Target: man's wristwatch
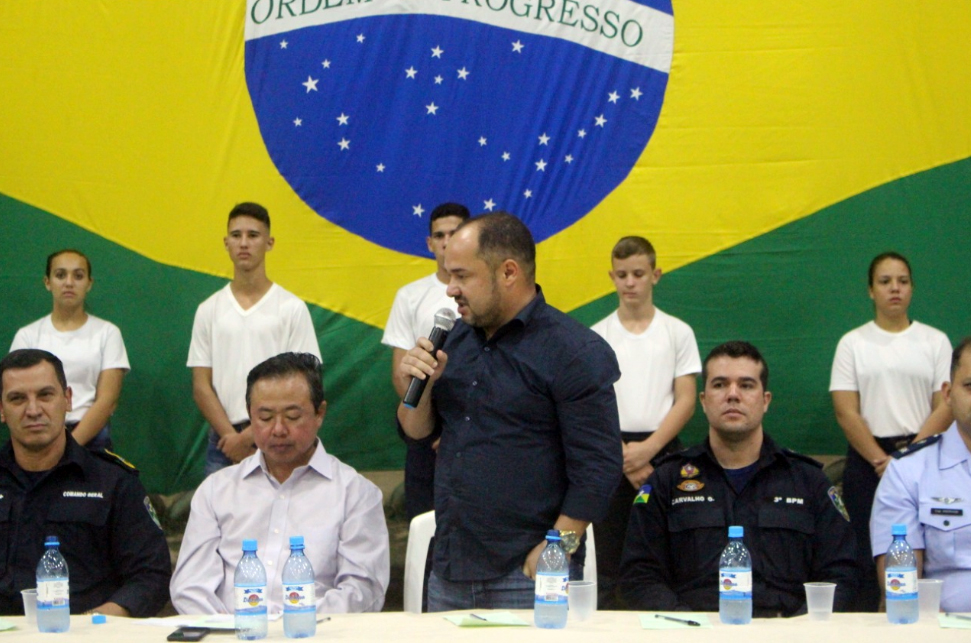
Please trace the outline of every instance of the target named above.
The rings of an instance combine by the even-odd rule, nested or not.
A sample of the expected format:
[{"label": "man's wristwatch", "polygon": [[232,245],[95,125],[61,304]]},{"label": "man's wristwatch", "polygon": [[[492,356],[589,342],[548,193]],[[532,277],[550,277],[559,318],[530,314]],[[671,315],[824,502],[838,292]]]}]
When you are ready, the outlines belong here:
[{"label": "man's wristwatch", "polygon": [[568,530],[560,530],[561,545],[565,552],[570,555],[574,554],[578,548],[580,543],[580,536],[576,531]]}]

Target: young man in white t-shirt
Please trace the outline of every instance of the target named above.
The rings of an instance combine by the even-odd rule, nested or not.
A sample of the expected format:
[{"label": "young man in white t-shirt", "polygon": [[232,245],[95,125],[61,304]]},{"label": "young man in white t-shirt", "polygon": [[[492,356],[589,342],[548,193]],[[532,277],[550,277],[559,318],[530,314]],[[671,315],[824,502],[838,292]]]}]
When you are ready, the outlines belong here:
[{"label": "young man in white t-shirt", "polygon": [[194,399],[211,428],[206,459],[206,475],[240,461],[256,451],[245,401],[246,377],[252,368],[267,359],[284,352],[307,352],[321,358],[316,335],[306,303],[267,278],[264,257],[274,246],[274,239],[270,234],[270,219],[266,209],[257,203],[240,203],[230,211],[224,244],[234,267],[233,280],[197,307],[187,364],[192,370]]},{"label": "young man in white t-shirt", "polygon": [[[433,326],[435,313],[443,307],[457,311],[457,305],[446,293],[448,273],[444,266],[444,250],[455,229],[471,215],[467,207],[455,203],[444,203],[433,209],[429,221],[429,235],[426,239],[428,250],[435,256],[437,267],[436,272],[402,287],[396,294],[382,340],[383,344],[393,347],[392,362],[392,382],[399,398],[404,396],[411,380],[398,374],[398,364],[420,337],[427,337]],[[435,460],[433,440],[423,443],[408,442],[405,466],[405,501],[409,520],[415,516],[433,509],[433,495]]]},{"label": "young man in white t-shirt", "polygon": [[683,448],[677,436],[695,411],[696,377],[701,371],[700,356],[693,331],[686,323],[657,309],[653,302],[653,290],[662,276],[662,270],[656,267],[656,253],[651,243],[642,237],[630,236],[619,240],[612,250],[612,269],[609,274],[617,290],[619,301],[619,309],[592,327],[614,348],[622,375],[615,385],[623,442],[624,476],[615,493],[606,519],[595,527],[600,609],[618,609],[623,607],[616,590],[620,572],[619,568],[631,505],[660,457]]}]

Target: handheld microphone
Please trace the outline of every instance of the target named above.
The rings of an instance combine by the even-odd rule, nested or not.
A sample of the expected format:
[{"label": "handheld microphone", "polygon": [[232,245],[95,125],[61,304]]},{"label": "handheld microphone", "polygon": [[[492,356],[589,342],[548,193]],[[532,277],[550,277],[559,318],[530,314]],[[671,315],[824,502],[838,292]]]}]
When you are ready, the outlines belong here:
[{"label": "handheld microphone", "polygon": [[[449,332],[453,328],[455,321],[455,314],[451,309],[443,308],[434,315],[434,326],[428,338],[434,346],[430,354],[434,357],[444,344]],[[421,379],[413,376],[402,402],[407,408],[414,408],[418,405],[428,381],[428,377]]]}]

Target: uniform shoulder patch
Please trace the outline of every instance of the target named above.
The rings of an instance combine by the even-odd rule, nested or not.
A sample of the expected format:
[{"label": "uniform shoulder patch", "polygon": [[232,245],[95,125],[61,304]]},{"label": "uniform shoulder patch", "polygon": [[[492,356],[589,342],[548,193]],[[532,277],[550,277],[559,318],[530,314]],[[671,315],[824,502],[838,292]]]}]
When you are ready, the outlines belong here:
[{"label": "uniform shoulder patch", "polygon": [[817,468],[821,469],[823,468],[823,464],[817,460],[809,456],[799,453],[788,448],[783,448],[782,451],[787,457],[805,462],[812,465]]},{"label": "uniform shoulder patch", "polygon": [[120,467],[125,470],[136,475],[139,473],[137,468],[131,463],[121,456],[109,450],[90,451],[94,455],[105,461]]},{"label": "uniform shoulder patch", "polygon": [[652,488],[650,484],[645,484],[641,486],[639,491],[633,502],[634,505],[641,504],[647,504],[649,500]]},{"label": "uniform shoulder patch", "polygon": [[850,523],[850,518],[840,493],[836,486],[831,486],[828,490],[827,494],[831,501],[835,507],[846,521]]},{"label": "uniform shoulder patch", "polygon": [[939,442],[942,438],[942,434],[937,434],[913,443],[908,446],[893,452],[891,455],[894,459],[899,459]]}]

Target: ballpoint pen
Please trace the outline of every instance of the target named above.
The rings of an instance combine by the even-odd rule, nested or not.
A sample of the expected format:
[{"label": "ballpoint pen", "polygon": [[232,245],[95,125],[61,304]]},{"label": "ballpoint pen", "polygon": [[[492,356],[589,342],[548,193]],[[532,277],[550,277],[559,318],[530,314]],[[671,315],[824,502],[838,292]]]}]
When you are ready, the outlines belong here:
[{"label": "ballpoint pen", "polygon": [[695,627],[700,627],[701,625],[699,622],[691,620],[677,618],[665,615],[659,614],[655,614],[655,618],[663,619],[667,621],[679,623]]},{"label": "ballpoint pen", "polygon": [[473,618],[485,621],[489,620],[479,615],[472,613],[469,615]]}]

